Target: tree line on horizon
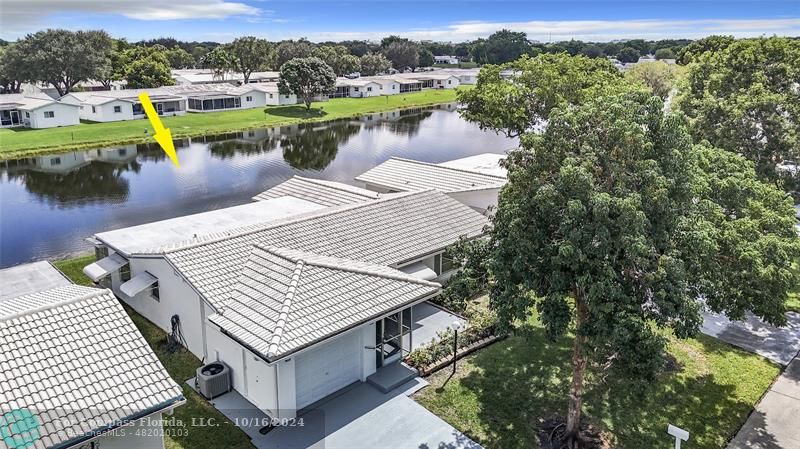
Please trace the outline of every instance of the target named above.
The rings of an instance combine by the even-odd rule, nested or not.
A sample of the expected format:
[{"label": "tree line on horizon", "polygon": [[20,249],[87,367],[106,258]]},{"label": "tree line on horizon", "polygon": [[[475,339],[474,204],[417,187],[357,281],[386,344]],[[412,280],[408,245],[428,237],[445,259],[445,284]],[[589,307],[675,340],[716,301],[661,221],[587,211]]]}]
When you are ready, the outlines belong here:
[{"label": "tree line on horizon", "polygon": [[544,53],[565,53],[596,58],[612,57],[624,62],[636,62],[642,55],[654,54],[659,59],[680,58],[681,53],[691,41],[686,39],[650,41],[639,39],[616,42],[587,42],[574,40],[544,44],[528,40],[524,32],[501,30],[488,37],[462,43],[422,41],[414,41],[397,36],[389,36],[378,42],[362,40],[331,41],[316,43],[303,39],[273,42],[251,36],[240,37],[229,43],[186,41],[165,37],[131,43],[124,39],[115,39],[103,30],[74,31],[50,29],[30,34],[14,42],[0,41],[0,93],[18,93],[23,83],[34,82],[53,86],[60,95],[68,94],[81,81],[94,80],[109,88],[115,81],[126,80],[128,88],[157,87],[173,84],[171,69],[208,68],[221,76],[230,71],[242,72],[246,83],[253,71],[278,70],[290,59],[313,57],[322,59],[338,77],[358,72],[363,75],[376,75],[391,70],[414,70],[435,65],[434,56],[448,55],[457,57],[467,67],[513,61],[523,55],[535,56]]}]

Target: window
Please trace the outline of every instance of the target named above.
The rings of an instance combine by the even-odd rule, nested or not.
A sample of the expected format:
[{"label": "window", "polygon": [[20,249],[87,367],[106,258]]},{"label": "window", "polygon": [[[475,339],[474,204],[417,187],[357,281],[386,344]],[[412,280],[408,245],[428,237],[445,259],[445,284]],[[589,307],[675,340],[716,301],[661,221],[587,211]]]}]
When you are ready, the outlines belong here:
[{"label": "window", "polygon": [[442,273],[446,273],[450,271],[458,268],[458,264],[453,258],[448,256],[447,254],[442,254],[441,271]]},{"label": "window", "polygon": [[113,110],[115,114],[116,113],[121,113],[121,106],[114,106]]},{"label": "window", "polygon": [[447,84],[450,85],[451,84],[451,80],[448,80]]},{"label": "window", "polygon": [[61,158],[59,157],[52,157],[54,158],[50,158],[50,165],[60,165],[61,163]]},{"label": "window", "polygon": [[96,107],[94,106],[92,106],[92,113],[96,113]]},{"label": "window", "polygon": [[130,280],[131,279],[131,275],[130,264],[128,263],[121,267],[119,271],[121,282],[126,282]]},{"label": "window", "polygon": [[359,92],[359,87],[355,87],[352,89],[356,92]]},{"label": "window", "polygon": [[253,97],[251,96],[247,96],[246,99],[247,102],[251,102],[253,101]]},{"label": "window", "polygon": [[96,260],[100,260],[108,256],[109,254],[108,247],[104,246],[100,245],[102,246],[96,246],[95,249],[95,256]]},{"label": "window", "polygon": [[289,95],[285,95],[284,97],[285,99],[289,99]]},{"label": "window", "polygon": [[367,92],[371,92],[372,91],[372,87],[367,87]]},{"label": "window", "polygon": [[273,94],[271,92],[269,95],[270,100],[271,99],[273,98]]},{"label": "window", "polygon": [[160,298],[159,285],[157,281],[150,287],[149,292],[150,296],[158,302],[160,302]]},{"label": "window", "polygon": [[26,111],[25,113],[25,117],[28,118],[30,118],[30,113]]},{"label": "window", "polygon": [[54,111],[44,111],[44,118],[54,118]]},{"label": "window", "polygon": [[132,106],[132,110],[134,115],[140,115],[144,114],[144,110],[141,104],[139,103],[137,103]]}]

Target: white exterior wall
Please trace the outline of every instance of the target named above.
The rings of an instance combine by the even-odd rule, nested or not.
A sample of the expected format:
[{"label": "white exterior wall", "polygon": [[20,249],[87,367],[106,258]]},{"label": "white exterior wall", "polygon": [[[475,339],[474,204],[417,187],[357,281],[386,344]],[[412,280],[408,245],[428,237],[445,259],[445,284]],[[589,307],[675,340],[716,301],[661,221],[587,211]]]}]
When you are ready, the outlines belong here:
[{"label": "white exterior wall", "polygon": [[[50,128],[55,127],[76,125],[80,123],[79,108],[69,104],[62,104],[58,102],[29,111],[23,110],[20,111],[23,120],[29,123],[28,127],[35,128]],[[45,117],[45,112],[53,112],[55,117],[49,118]]]},{"label": "white exterior wall", "polygon": [[[115,100],[99,105],[82,104],[80,110],[80,118],[86,120],[101,122],[106,122],[132,120],[141,117],[133,115],[132,103],[120,100]],[[114,113],[114,106],[120,107],[120,112]]]},{"label": "white exterior wall", "polygon": [[163,415],[158,413],[138,420],[131,424],[114,430],[94,440],[101,449],[128,449],[132,448],[143,449],[164,449],[163,429],[161,420]]},{"label": "white exterior wall", "polygon": [[[249,109],[253,108],[264,107],[267,103],[266,99],[268,95],[264,92],[255,90],[248,93],[241,95],[240,98],[241,109]],[[250,97],[250,101],[246,100]]]},{"label": "white exterior wall", "polygon": [[183,335],[189,350],[201,360],[205,358],[205,346],[204,342],[205,326],[205,317],[212,313],[210,305],[206,304],[192,288],[177,275],[171,265],[162,258],[132,258],[130,262],[132,278],[145,270],[158,279],[160,301],[155,300],[146,290],[130,299],[119,290],[121,283],[118,271],[112,274],[112,289],[117,296],[139,313],[167,333],[171,333],[171,318],[174,314],[179,316]]},{"label": "white exterior wall", "polygon": [[292,105],[297,104],[297,97],[293,94],[285,95],[278,92],[269,92],[271,93],[266,93],[265,97],[266,105]]},{"label": "white exterior wall", "polygon": [[451,89],[455,88],[459,86],[459,80],[457,76],[452,76],[444,80],[437,79],[433,80],[433,89]]},{"label": "white exterior wall", "polygon": [[381,95],[395,95],[400,93],[400,85],[398,82],[391,80],[377,80],[376,82],[381,85]]},{"label": "white exterior wall", "polygon": [[[351,86],[350,91],[350,97],[355,98],[363,98],[377,96],[382,94],[381,85],[374,82],[372,82],[364,86]],[[358,91],[355,90],[358,89]]]}]

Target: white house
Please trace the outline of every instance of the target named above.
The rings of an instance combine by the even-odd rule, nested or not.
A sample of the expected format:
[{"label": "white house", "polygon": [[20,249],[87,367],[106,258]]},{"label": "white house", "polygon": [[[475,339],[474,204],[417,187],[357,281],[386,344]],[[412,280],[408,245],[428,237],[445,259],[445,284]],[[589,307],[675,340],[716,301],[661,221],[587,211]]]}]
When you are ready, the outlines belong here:
[{"label": "white house", "polygon": [[[194,84],[229,83],[238,84],[242,84],[244,80],[243,74],[238,72],[227,72],[218,74],[209,69],[175,69],[171,71],[174,80],[177,85]],[[280,76],[279,72],[271,71],[257,71],[251,73],[248,83],[256,83],[277,82]]]},{"label": "white house", "polygon": [[80,123],[78,108],[74,105],[59,102],[43,94],[2,94],[0,98],[0,127],[5,128],[14,127],[47,128],[75,125]]},{"label": "white house", "polygon": [[478,68],[446,68],[435,71],[435,73],[441,73],[453,75],[457,77],[459,81],[459,85],[472,85],[477,83],[477,79],[480,69]]},{"label": "white house", "polygon": [[382,94],[382,85],[370,77],[365,77],[352,79],[341,77],[336,79],[336,92],[328,97],[340,97],[363,98],[368,97],[377,96]]},{"label": "white house", "polygon": [[434,59],[435,63],[440,64],[446,64],[455,65],[459,64],[459,60],[458,57],[454,56],[446,55],[442,55],[436,56],[435,54]]},{"label": "white house", "polygon": [[444,73],[441,71],[435,71],[431,72],[397,73],[395,77],[418,81],[421,85],[422,88],[445,89],[452,89],[458,87],[460,83],[458,77],[449,73]]},{"label": "white house", "polygon": [[113,294],[107,290],[74,285],[46,261],[0,270],[0,284],[4,285],[0,303],[0,352],[3,356],[3,368],[0,372],[0,421],[4,447],[59,448],[164,449],[162,416],[185,402],[181,389],[170,377]]},{"label": "white house", "polygon": [[198,215],[97,234],[93,237],[99,260],[83,269],[92,279],[110,286],[125,302],[160,327],[182,337],[188,349],[205,360],[221,360],[231,366],[234,389],[270,416],[283,418],[349,384],[364,380],[385,364],[391,364],[410,352],[414,328],[411,307],[438,294],[437,280],[445,279],[456,266],[443,253],[462,236],[478,237],[488,222],[482,215],[437,191],[421,191],[361,199],[325,207],[326,200],[288,195]]},{"label": "white house", "polygon": [[394,157],[358,176],[354,179],[363,183],[368,190],[383,193],[418,191],[433,189],[440,191],[482,213],[496,206],[499,192],[506,182],[506,173],[499,165],[499,161],[505,156],[494,154],[485,154],[439,164],[430,163]]},{"label": "white house", "polygon": [[138,97],[140,93],[147,92],[157,113],[163,116],[172,116],[185,115],[187,108],[187,101],[185,97],[174,93],[164,88],[155,88],[151,89],[131,89],[107,91],[81,92],[72,92],[59,99],[60,103],[80,106],[80,119],[98,122],[122,121],[147,118]]}]

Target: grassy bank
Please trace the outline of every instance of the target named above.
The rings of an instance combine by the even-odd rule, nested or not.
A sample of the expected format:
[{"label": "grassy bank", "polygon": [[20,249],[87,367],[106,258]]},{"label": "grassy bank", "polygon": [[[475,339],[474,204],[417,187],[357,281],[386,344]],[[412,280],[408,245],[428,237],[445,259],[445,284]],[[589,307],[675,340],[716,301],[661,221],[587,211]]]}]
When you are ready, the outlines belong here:
[{"label": "grassy bank", "polygon": [[[166,351],[166,333],[130,308],[123,304],[127,312],[170,375],[181,387],[186,400],[185,404],[176,408],[173,415],[176,422],[181,421],[184,426],[164,427],[166,449],[196,449],[229,448],[238,449],[253,448],[247,435],[214,408],[208,401],[186,385],[185,381],[195,375],[195,370],[202,364],[193,354],[183,348],[174,354]],[[92,282],[82,272],[83,267],[95,260],[93,254],[54,262],[55,266],[74,282],[81,285],[93,286]],[[194,427],[191,423],[200,421],[217,423],[217,426]]]},{"label": "grassy bank", "polygon": [[[609,433],[619,449],[629,449],[670,447],[672,443],[666,431],[669,422],[691,432],[691,448],[718,449],[739,429],[756,403],[779,373],[779,368],[766,360],[701,334],[697,339],[680,340],[671,337],[668,349],[675,366],[648,387],[641,397],[634,394],[626,383],[610,381],[587,391],[584,410],[587,420]],[[541,325],[532,317],[528,336],[514,336],[479,351],[459,363],[457,373],[450,379],[451,369],[442,370],[428,378],[431,385],[414,396],[418,402],[484,446],[494,448],[539,448],[536,428],[541,421],[556,416],[565,416],[570,382],[571,337],[564,337],[554,342],[548,341]]]},{"label": "grassy bank", "polygon": [[[174,138],[188,137],[273,126],[279,126],[303,122],[331,120],[402,108],[434,105],[456,101],[456,90],[431,90],[414,93],[358,99],[352,98],[333,99],[326,102],[314,103],[308,112],[303,105],[281,106],[254,109],[205,113],[189,113],[183,116],[162,118],[164,125],[170,129]],[[45,129],[0,129],[0,160],[49,153],[121,144],[153,142],[152,128],[146,119],[120,122],[100,123],[84,123],[73,126]]]}]

